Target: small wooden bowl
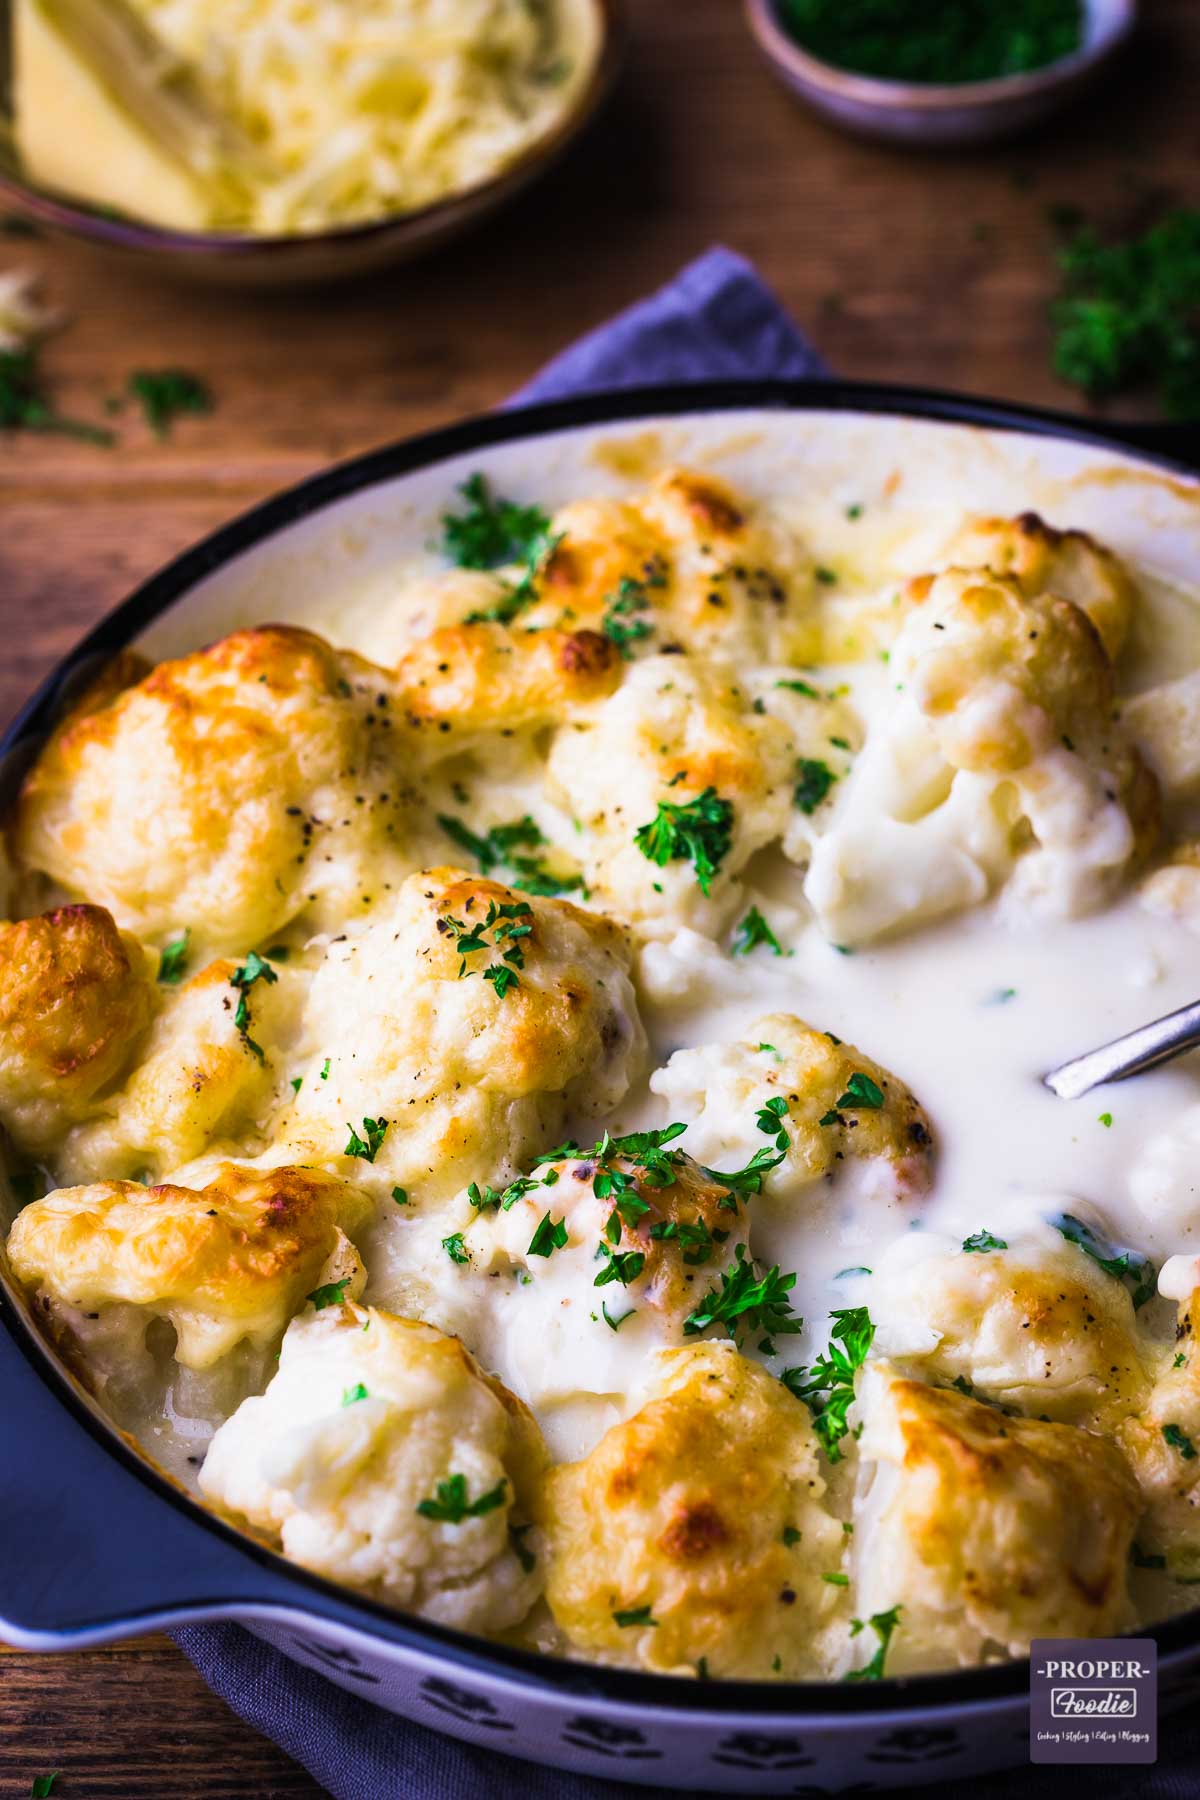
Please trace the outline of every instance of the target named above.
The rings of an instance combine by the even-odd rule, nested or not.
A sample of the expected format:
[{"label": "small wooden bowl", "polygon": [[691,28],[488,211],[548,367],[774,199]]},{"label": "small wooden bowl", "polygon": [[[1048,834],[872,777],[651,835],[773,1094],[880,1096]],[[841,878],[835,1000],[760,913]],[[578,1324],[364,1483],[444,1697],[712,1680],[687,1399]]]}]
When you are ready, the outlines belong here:
[{"label": "small wooden bowl", "polygon": [[[8,134],[0,129],[0,205],[55,233],[83,240],[97,250],[177,279],[258,289],[283,289],[360,278],[382,268],[414,261],[468,231],[548,170],[583,131],[611,90],[624,53],[626,35],[623,0],[577,0],[594,9],[597,50],[588,80],[582,85],[571,109],[506,167],[482,183],[421,208],[338,229],[302,235],[268,237],[233,233],[176,231],[129,217],[104,213],[32,183],[21,167]],[[0,41],[5,35],[7,6],[0,0]]]},{"label": "small wooden bowl", "polygon": [[1097,76],[1128,38],[1137,20],[1137,0],[1086,0],[1085,40],[1077,52],[1031,72],[984,81],[951,85],[909,83],[856,74],[821,61],[802,48],[784,29],[777,0],[745,0],[747,17],[756,40],[778,76],[796,96],[833,123],[859,135],[917,146],[980,143],[1014,135],[1032,126],[1070,101]]}]

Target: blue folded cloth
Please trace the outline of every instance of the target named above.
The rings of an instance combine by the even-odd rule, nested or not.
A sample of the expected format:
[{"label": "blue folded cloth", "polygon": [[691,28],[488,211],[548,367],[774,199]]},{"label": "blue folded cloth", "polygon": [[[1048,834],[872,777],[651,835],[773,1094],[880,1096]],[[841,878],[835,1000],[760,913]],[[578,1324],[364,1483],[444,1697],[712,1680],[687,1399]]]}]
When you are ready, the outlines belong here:
[{"label": "blue folded cloth", "polygon": [[[265,1645],[236,1625],[181,1628],[174,1636],[210,1687],[247,1723],[280,1745],[338,1800],[646,1800],[647,1788],[560,1773],[447,1739],[343,1691]],[[688,266],[668,285],[562,352],[508,403],[517,406],[600,390],[712,379],[820,377],[828,370],[749,263],[720,247]],[[1018,1771],[971,1782],[973,1800],[1187,1800],[1200,1800],[1200,1727],[1200,1721],[1167,1736],[1166,1753],[1154,1770],[1064,1768]]]}]

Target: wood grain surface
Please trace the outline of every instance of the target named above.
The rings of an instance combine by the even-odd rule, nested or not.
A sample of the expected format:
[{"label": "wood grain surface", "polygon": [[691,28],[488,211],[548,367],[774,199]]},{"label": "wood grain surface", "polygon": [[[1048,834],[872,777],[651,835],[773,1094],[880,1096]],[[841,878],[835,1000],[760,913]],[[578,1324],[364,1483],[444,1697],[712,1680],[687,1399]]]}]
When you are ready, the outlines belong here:
[{"label": "wood grain surface", "polygon": [[[1053,209],[1076,205],[1102,225],[1131,226],[1167,200],[1195,200],[1200,17],[1192,0],[1148,0],[1144,32],[1113,82],[1035,138],[984,152],[898,153],[836,136],[799,109],[762,66],[733,0],[631,0],[630,62],[612,105],[568,161],[506,213],[434,260],[343,291],[266,298],[171,286],[62,242],[0,240],[0,267],[35,266],[65,323],[43,357],[60,407],[99,420],[134,368],[188,367],[210,382],[218,404],[209,418],[182,421],[163,445],[130,410],[114,416],[121,442],[111,450],[27,435],[0,440],[0,714],[7,718],[53,661],[134,583],[210,527],[331,459],[494,405],[564,344],[655,285],[711,243],[724,242],[753,258],[838,371],[853,377],[923,382],[1035,403],[1072,404],[1049,370],[1047,304],[1055,286]],[[7,1653],[0,1662],[0,1800],[29,1793],[32,1775],[62,1768],[55,1800],[254,1800],[318,1794],[315,1783],[227,1714],[165,1638],[66,1658]]]}]

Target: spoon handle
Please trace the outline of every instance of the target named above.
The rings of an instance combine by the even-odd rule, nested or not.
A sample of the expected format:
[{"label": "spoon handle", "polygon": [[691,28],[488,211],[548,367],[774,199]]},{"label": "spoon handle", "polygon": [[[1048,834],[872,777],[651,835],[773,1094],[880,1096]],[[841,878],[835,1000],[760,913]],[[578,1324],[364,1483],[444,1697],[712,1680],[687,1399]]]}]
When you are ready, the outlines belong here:
[{"label": "spoon handle", "polygon": [[1043,1083],[1063,1099],[1073,1099],[1106,1082],[1121,1080],[1173,1059],[1200,1044],[1200,1002],[1195,1002],[1063,1064],[1043,1076]]}]

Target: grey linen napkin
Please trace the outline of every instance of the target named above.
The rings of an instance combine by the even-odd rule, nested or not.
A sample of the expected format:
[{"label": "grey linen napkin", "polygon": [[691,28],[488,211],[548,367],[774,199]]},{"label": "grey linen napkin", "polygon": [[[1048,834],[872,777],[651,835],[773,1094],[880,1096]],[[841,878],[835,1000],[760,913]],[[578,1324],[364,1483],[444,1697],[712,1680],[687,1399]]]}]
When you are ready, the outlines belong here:
[{"label": "grey linen napkin", "polygon": [[[175,1638],[207,1683],[244,1721],[280,1745],[338,1800],[646,1800],[647,1788],[565,1774],[451,1740],[375,1707],[292,1662],[234,1624],[181,1628]],[[715,248],[684,269],[669,284],[563,351],[508,403],[530,404],[592,391],[723,378],[797,378],[825,376],[828,370],[752,267],[728,249]],[[971,1783],[974,1800],[1200,1800],[1200,1721],[1166,1734],[1165,1753],[1154,1770],[1079,1768],[1016,1771]]]}]

